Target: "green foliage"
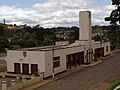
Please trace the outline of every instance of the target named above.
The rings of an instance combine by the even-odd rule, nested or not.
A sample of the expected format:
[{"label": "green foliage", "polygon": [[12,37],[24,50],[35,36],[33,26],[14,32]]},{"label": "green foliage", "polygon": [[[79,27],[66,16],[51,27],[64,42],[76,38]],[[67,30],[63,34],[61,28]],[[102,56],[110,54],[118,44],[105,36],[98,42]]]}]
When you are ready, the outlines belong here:
[{"label": "green foliage", "polygon": [[115,81],[113,84],[112,84],[110,88],[106,89],[108,90],[112,90],[118,86],[119,84],[120,86],[120,80]]},{"label": "green foliage", "polygon": [[120,0],[112,0],[112,5],[119,5],[120,4]]},{"label": "green foliage", "polygon": [[0,52],[4,52],[5,51],[5,47],[6,49],[9,45],[9,44],[8,40],[4,37],[0,37]]},{"label": "green foliage", "polygon": [[1,54],[0,52],[0,57],[4,57],[8,55],[7,54],[6,52],[2,52]]},{"label": "green foliage", "polygon": [[[40,27],[40,25],[33,26],[33,27],[25,25],[21,25],[19,26],[15,25],[15,28],[12,30],[10,30],[4,27],[8,25],[0,24],[0,52],[3,51],[5,51],[5,48],[9,48],[10,44],[11,46],[14,45],[18,45],[22,47],[33,47],[47,45],[52,45],[52,41],[55,45],[55,41],[60,40],[77,40],[79,36],[79,28],[77,27],[64,27],[50,28],[46,28]],[[62,32],[64,32],[63,33],[65,36],[65,38],[63,37],[58,38],[56,35],[56,33]]]},{"label": "green foliage", "polygon": [[0,25],[0,36],[3,36],[4,34],[4,27]]},{"label": "green foliage", "polygon": [[23,77],[22,74],[18,74],[17,77],[17,79],[20,81],[18,82],[22,82]]},{"label": "green foliage", "polygon": [[112,5],[115,5],[117,8],[112,11],[109,17],[105,17],[105,21],[110,21],[110,24],[116,26],[118,22],[120,25],[120,0],[112,0]]},{"label": "green foliage", "polygon": [[37,45],[36,41],[32,39],[28,39],[26,43],[25,42],[25,47],[36,47]]},{"label": "green foliage", "polygon": [[108,31],[107,34],[106,34],[109,39],[111,43],[111,49],[113,50],[117,48],[120,48],[120,27],[118,26],[111,26],[111,30]]},{"label": "green foliage", "polygon": [[101,41],[102,39],[102,37],[101,36],[97,34],[97,35],[92,38],[96,41]]}]

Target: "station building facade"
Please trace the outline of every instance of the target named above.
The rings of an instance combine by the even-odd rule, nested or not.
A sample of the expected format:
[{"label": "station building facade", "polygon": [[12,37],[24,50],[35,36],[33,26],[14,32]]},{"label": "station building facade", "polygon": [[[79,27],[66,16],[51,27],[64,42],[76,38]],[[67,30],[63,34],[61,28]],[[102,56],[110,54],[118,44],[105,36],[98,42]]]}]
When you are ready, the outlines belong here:
[{"label": "station building facade", "polygon": [[80,19],[79,39],[80,40],[75,41],[74,43],[70,44],[66,41],[61,43],[61,42],[55,44],[57,45],[49,46],[38,47],[32,48],[28,48],[13,50],[7,50],[7,55],[6,59],[7,63],[7,71],[13,73],[18,74],[22,74],[26,75],[33,74],[37,75],[41,73],[43,73],[43,78],[49,77],[50,76],[54,73],[55,74],[66,71],[71,68],[79,66],[82,64],[88,64],[93,62],[93,60],[98,60],[105,56],[110,54],[110,42],[106,42],[102,41],[94,42],[96,41],[92,40],[92,36],[91,19],[91,12],[89,11],[81,11],[79,15]]}]

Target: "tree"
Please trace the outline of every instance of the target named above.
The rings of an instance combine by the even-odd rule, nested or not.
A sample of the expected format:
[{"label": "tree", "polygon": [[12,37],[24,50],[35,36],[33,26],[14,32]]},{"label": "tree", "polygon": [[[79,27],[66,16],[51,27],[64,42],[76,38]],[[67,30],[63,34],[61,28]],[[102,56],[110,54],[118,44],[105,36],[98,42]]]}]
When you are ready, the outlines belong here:
[{"label": "tree", "polygon": [[120,25],[120,0],[112,0],[112,5],[115,5],[116,8],[112,11],[109,17],[105,17],[105,21],[110,21],[110,25],[111,24],[115,26],[116,26],[118,22]]},{"label": "tree", "polygon": [[36,41],[32,39],[31,39],[27,40],[27,41],[25,45],[27,47],[36,47],[37,45]]},{"label": "tree", "polygon": [[120,44],[120,37],[119,33],[120,35],[120,30],[118,24],[120,24],[120,0],[112,0],[112,5],[116,6],[115,7],[114,11],[113,9],[109,17],[105,17],[105,21],[110,21],[110,23],[112,26],[111,27],[111,31],[110,29],[108,33],[107,31],[107,35],[110,40],[111,44],[111,49],[114,49],[119,48]]},{"label": "tree", "polygon": [[0,26],[0,36],[3,36],[4,34],[4,28],[1,24]]},{"label": "tree", "polygon": [[6,49],[9,45],[9,43],[7,39],[8,38],[3,37],[0,37],[0,52],[4,52],[5,51],[5,47]]}]

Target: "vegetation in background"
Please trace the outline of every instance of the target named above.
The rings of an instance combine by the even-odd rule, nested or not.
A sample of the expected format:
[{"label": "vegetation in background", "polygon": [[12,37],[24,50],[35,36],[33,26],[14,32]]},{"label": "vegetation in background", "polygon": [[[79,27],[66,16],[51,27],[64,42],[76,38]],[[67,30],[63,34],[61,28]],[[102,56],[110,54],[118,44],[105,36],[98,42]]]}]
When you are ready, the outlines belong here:
[{"label": "vegetation in background", "polygon": [[0,57],[4,57],[8,55],[7,54],[6,52],[1,52],[0,55]]},{"label": "vegetation in background", "polygon": [[[17,46],[16,47],[20,46],[21,48],[25,48],[41,46],[45,46],[52,45],[53,40],[55,44],[55,41],[67,40],[71,41],[72,40],[78,40],[79,34],[79,28],[77,27],[64,27],[50,28],[46,28],[40,27],[40,25],[33,26],[33,27],[25,25],[16,26],[18,25],[11,26],[13,25],[10,26],[15,28],[8,28],[8,25],[6,24],[0,24],[0,52],[5,52],[6,48],[13,49],[13,46]],[[61,35],[60,36],[60,37],[57,36]]]},{"label": "vegetation in background", "polygon": [[112,6],[113,4],[116,8],[111,12],[110,16],[105,18],[105,21],[110,21],[110,24],[114,26],[115,26],[119,23],[120,25],[120,0],[111,0],[112,2]]},{"label": "vegetation in background", "polygon": [[108,39],[109,37],[111,42],[112,48],[112,49],[116,48],[120,48],[120,25],[119,27],[120,21],[120,0],[110,0],[112,1],[112,5],[116,6],[115,7],[115,9],[111,11],[111,13],[109,17],[105,17],[105,21],[109,21],[111,25],[111,29],[108,33]]}]

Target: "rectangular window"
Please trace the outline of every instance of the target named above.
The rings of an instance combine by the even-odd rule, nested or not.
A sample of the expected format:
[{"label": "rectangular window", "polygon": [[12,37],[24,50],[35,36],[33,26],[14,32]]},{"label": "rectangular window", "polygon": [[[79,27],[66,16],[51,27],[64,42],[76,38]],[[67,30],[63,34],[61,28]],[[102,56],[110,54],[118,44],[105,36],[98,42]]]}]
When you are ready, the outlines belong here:
[{"label": "rectangular window", "polygon": [[54,64],[54,68],[59,67],[60,67],[60,56],[56,57],[55,56],[53,62]]},{"label": "rectangular window", "polygon": [[106,52],[108,52],[108,46],[106,46]]}]

